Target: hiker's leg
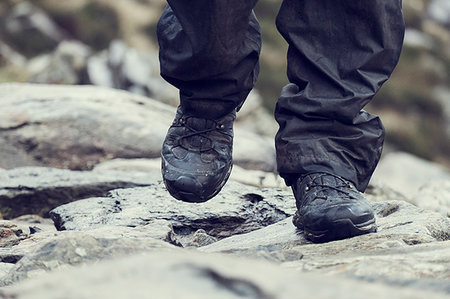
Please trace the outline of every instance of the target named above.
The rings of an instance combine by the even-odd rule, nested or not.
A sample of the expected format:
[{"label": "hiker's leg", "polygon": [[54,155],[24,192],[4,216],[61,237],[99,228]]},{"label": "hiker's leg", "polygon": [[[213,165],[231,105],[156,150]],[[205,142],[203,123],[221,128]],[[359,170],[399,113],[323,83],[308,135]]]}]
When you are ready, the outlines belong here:
[{"label": "hiker's leg", "polygon": [[179,89],[181,105],[186,113],[199,116],[207,116],[214,118],[222,116],[241,106],[250,91],[253,87],[258,74],[258,62],[261,45],[260,27],[252,11],[257,0],[244,1],[240,0],[223,1],[217,0],[168,0],[169,5],[164,11],[157,27],[160,52],[161,75],[169,82]]},{"label": "hiker's leg", "polygon": [[362,110],[389,77],[398,61],[403,41],[404,29],[400,0],[284,0],[277,19],[277,27],[289,44],[288,57],[288,79],[292,83],[283,88],[276,109],[275,116],[280,126],[276,139],[278,169],[289,185],[300,175],[315,172],[325,172],[337,175],[353,182],[360,191],[364,191],[380,157],[384,136],[384,129],[379,118]]}]

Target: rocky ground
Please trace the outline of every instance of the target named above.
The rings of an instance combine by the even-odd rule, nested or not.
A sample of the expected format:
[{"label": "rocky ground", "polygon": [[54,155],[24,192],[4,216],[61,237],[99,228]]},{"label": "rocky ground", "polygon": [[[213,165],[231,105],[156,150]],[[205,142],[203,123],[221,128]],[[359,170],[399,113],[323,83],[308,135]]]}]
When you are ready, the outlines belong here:
[{"label": "rocky ground", "polygon": [[235,166],[230,181],[219,195],[206,203],[192,204],[176,201],[166,192],[161,181],[158,158],[162,140],[176,108],[146,97],[107,88],[21,84],[0,84],[0,214],[0,298],[310,298],[448,298],[450,291],[450,175],[447,169],[405,153],[389,153],[384,157],[366,193],[375,211],[379,228],[377,233],[323,244],[311,244],[291,223],[295,209],[293,195],[274,172],[274,152],[272,139],[256,134],[258,126],[247,126],[255,116],[244,111],[236,125]]}]

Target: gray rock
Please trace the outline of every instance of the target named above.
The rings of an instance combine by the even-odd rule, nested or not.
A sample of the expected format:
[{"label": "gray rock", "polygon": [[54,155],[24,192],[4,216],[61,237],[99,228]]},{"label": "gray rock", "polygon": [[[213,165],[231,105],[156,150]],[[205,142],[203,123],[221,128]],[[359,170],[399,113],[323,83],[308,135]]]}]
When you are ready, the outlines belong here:
[{"label": "gray rock", "polygon": [[293,195],[289,192],[278,189],[261,189],[245,186],[231,181],[223,188],[222,192],[213,199],[205,203],[195,204],[178,201],[171,197],[165,190],[162,183],[158,182],[148,187],[112,190],[107,197],[86,199],[61,206],[51,211],[51,216],[57,228],[63,230],[84,230],[105,225],[132,226],[139,226],[155,219],[163,219],[171,222],[177,235],[182,236],[189,235],[202,228],[211,236],[218,238],[223,238],[236,234],[252,231],[284,219],[295,211]]},{"label": "gray rock", "polygon": [[172,250],[177,248],[167,243],[172,241],[172,229],[169,223],[164,221],[155,221],[139,228],[119,227],[106,226],[96,229],[83,232],[66,232],[37,234],[25,242],[6,251],[0,252],[4,261],[8,255],[20,258],[10,270],[0,281],[2,286],[11,284],[27,278],[39,276],[46,272],[61,268],[66,269],[72,266],[88,263],[92,263],[106,259],[111,259],[140,252],[160,251],[165,249]]},{"label": "gray rock", "polygon": [[450,274],[450,220],[436,213],[423,210],[403,201],[390,201],[372,203],[377,213],[378,233],[322,244],[312,244],[305,240],[301,232],[294,227],[290,218],[259,230],[244,234],[230,237],[200,248],[203,253],[219,252],[248,257],[256,257],[282,263],[285,267],[304,272],[313,272],[325,275],[343,275],[361,280],[382,282],[387,284],[417,288],[423,288],[450,293],[448,285],[448,278]]},{"label": "gray rock", "polygon": [[28,82],[36,83],[59,84],[88,84],[86,76],[87,59],[91,54],[91,49],[82,43],[77,41],[62,41],[58,46],[54,52],[46,58],[43,59],[39,57],[32,60],[29,64],[29,70],[32,74]]},{"label": "gray rock", "polygon": [[246,130],[251,131],[260,135],[268,136],[273,139],[278,129],[278,125],[274,118],[263,105],[261,96],[254,88],[250,93],[244,104],[239,112],[238,112],[236,120],[236,126],[244,128]]},{"label": "gray rock", "polygon": [[95,85],[126,90],[142,95],[152,97],[163,103],[176,107],[179,102],[179,91],[162,79],[159,74],[159,65],[156,52],[144,53],[129,47],[121,40],[112,41],[108,49],[90,57],[87,63],[87,74],[91,83]]},{"label": "gray rock", "polygon": [[[13,46],[22,54],[27,56],[31,56],[52,50],[57,46],[57,44],[65,38],[65,34],[49,17],[44,11],[27,1],[23,1],[16,4],[11,10],[5,19],[4,24],[4,31]],[[30,40],[35,41],[34,43],[30,43]]]},{"label": "gray rock", "polygon": [[284,180],[280,177],[278,173],[274,172],[267,172],[259,170],[252,170],[244,169],[238,166],[233,166],[232,172],[229,179],[246,185],[262,188],[277,188],[290,190],[290,188],[286,186]]},{"label": "gray rock", "polygon": [[57,169],[36,167],[25,167],[6,171],[0,172],[0,212],[4,218],[13,218],[21,215],[32,214],[38,214],[44,217],[52,209],[63,204],[73,201],[94,196],[105,196],[109,190],[120,188],[150,185],[161,178],[159,172],[147,173],[127,173],[110,171],[108,172],[101,172],[73,171]]},{"label": "gray rock", "polygon": [[233,162],[238,165],[246,169],[260,170],[268,172],[276,172],[276,160],[274,140],[268,137],[263,136],[259,136],[255,133],[237,128],[235,129],[235,141],[233,152]]},{"label": "gray rock", "polygon": [[437,46],[432,43],[434,42],[432,38],[432,37],[423,32],[419,30],[413,29],[406,29],[405,32],[404,41],[404,45],[424,50],[430,50]]},{"label": "gray rock", "polygon": [[440,213],[445,216],[450,217],[450,180],[437,180],[421,186],[418,191],[410,200],[410,202],[421,208],[435,211]]},{"label": "gray rock", "polygon": [[450,174],[449,170],[436,163],[424,160],[410,154],[402,152],[395,152],[385,155],[375,171],[372,180],[372,182],[384,184],[392,189],[410,197],[416,194],[420,187],[433,181],[438,180],[446,180],[450,181]]},{"label": "gray rock", "polygon": [[26,214],[28,215],[23,215],[18,217],[11,220],[11,222],[28,227],[28,229],[31,235],[32,234],[42,232],[54,232],[57,230],[56,229],[53,222],[50,218],[44,218],[38,215],[30,214]]},{"label": "gray rock", "polygon": [[27,238],[29,234],[29,230],[27,227],[19,226],[13,222],[4,220],[0,220],[0,248],[13,246],[19,244],[21,240],[23,240]]},{"label": "gray rock", "polygon": [[[418,244],[450,240],[450,220],[436,213],[423,210],[403,201],[390,200],[390,201],[371,203],[376,212],[378,229],[377,233],[324,244],[312,244],[304,238],[301,230],[297,230],[293,224],[291,217],[277,223],[249,233],[230,237],[199,249],[205,252],[218,252],[237,253],[247,255],[257,256],[259,251],[269,253],[279,250],[280,255],[275,259],[280,262],[289,261],[292,257],[289,249],[295,249],[302,253],[317,254],[317,258],[338,253],[346,254],[354,252],[357,257],[378,250],[382,250],[393,247],[407,247]],[[304,259],[303,254],[299,254],[294,260]],[[287,258],[283,257],[283,250],[288,250]]]},{"label": "gray rock", "polygon": [[106,87],[114,88],[114,82],[113,73],[109,70],[108,63],[108,56],[107,52],[102,52],[98,54],[89,58],[87,65],[87,71],[90,82],[94,85]]},{"label": "gray rock", "polygon": [[[441,104],[443,113],[445,115],[446,127],[446,132],[448,137],[450,138],[450,101],[447,100],[450,98],[450,87],[448,86],[439,86],[434,88],[433,93],[433,98],[439,102]],[[450,55],[450,49],[449,51],[449,57]]]},{"label": "gray rock", "polygon": [[428,16],[433,20],[448,26],[450,25],[450,4],[448,1],[442,0],[433,0],[428,7]]},{"label": "gray rock", "polygon": [[406,153],[398,152],[388,154],[383,158],[375,172],[371,182],[375,184],[383,185],[405,195],[405,200],[420,207],[438,212],[445,216],[450,215],[450,171],[439,164],[427,161]]},{"label": "gray rock", "polygon": [[182,237],[176,236],[177,243],[181,245],[183,247],[199,247],[208,245],[218,241],[218,239],[209,235],[204,229],[199,229],[192,234],[185,236]]},{"label": "gray rock", "polygon": [[0,279],[5,276],[6,276],[9,271],[14,267],[14,265],[10,263],[6,263],[0,262]]},{"label": "gray rock", "polygon": [[[115,90],[89,86],[57,86],[18,84],[0,84],[0,154],[0,167],[10,168],[22,166],[47,166],[76,169],[89,169],[98,162],[114,158],[152,158],[159,157],[163,140],[175,114],[174,108],[140,96]],[[235,164],[246,168],[269,171],[275,170],[275,152],[273,140],[237,128],[234,151]]]},{"label": "gray rock", "polygon": [[[267,172],[259,170],[248,170],[236,165],[234,165],[229,179],[243,184],[263,188],[281,188],[288,189],[283,180],[276,172]],[[93,171],[124,171],[131,172],[135,171],[140,172],[151,172],[160,171],[161,167],[161,158],[156,158],[154,159],[115,159],[106,161],[98,164],[94,167]]]},{"label": "gray rock", "polygon": [[145,172],[149,171],[151,172],[156,171],[160,171],[161,167],[161,158],[147,159],[143,158],[139,159],[123,159],[117,158],[119,159],[114,159],[102,162],[94,166],[93,170],[94,172],[99,171],[130,171]]},{"label": "gray rock", "polygon": [[302,273],[298,273],[266,262],[240,259],[226,256],[200,254],[184,251],[157,252],[130,257],[126,257],[112,261],[103,261],[83,267],[68,269],[61,269],[38,278],[31,279],[2,290],[0,295],[4,298],[44,298],[48,299],[59,298],[214,298],[259,298],[263,299],[276,298],[298,298],[299,296],[307,298],[409,298],[446,298],[446,294],[414,289],[414,290],[327,276]]},{"label": "gray rock", "polygon": [[26,58],[22,55],[14,50],[2,41],[0,45],[0,61],[5,64],[10,64],[19,67],[24,67],[26,63]]},{"label": "gray rock", "polygon": [[[78,169],[86,169],[107,158],[122,157],[156,157],[160,155],[161,144],[174,115],[173,108],[140,96],[114,90],[87,86],[57,86],[14,84],[0,84],[0,146],[9,150],[0,152],[0,166],[10,168],[9,161],[15,161],[19,164],[12,167],[38,165]],[[18,160],[17,155],[24,158]]]}]

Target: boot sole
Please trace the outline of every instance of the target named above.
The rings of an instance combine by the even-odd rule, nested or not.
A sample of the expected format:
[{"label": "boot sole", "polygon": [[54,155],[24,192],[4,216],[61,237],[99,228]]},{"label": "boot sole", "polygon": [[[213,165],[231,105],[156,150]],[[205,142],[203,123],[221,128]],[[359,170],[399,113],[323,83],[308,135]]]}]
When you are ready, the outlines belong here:
[{"label": "boot sole", "polygon": [[335,221],[331,223],[327,229],[319,230],[313,230],[309,228],[304,226],[303,223],[294,217],[293,221],[294,225],[303,230],[305,238],[315,243],[322,243],[331,241],[336,240],[344,239],[369,233],[373,233],[377,231],[377,227],[374,218],[364,223],[354,224],[352,220],[348,218],[346,219],[340,219]]},{"label": "boot sole", "polygon": [[175,198],[182,201],[192,203],[200,203],[205,202],[217,195],[221,190],[225,184],[228,180],[232,170],[232,164],[231,164],[222,182],[221,183],[215,190],[212,194],[206,197],[202,197],[198,194],[191,192],[181,191],[177,190],[170,185],[172,184],[168,183],[164,178],[163,180],[166,187],[166,188],[171,195]]}]

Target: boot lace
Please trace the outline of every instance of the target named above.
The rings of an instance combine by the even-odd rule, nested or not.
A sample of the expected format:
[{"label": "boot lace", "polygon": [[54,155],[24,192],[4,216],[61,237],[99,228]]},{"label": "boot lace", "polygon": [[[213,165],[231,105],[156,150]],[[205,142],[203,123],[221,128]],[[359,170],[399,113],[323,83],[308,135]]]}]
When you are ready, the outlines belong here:
[{"label": "boot lace", "polygon": [[[203,119],[206,123],[210,122],[213,124],[208,128],[199,130],[195,128],[189,124],[189,119],[199,119],[192,117],[188,116],[180,118],[176,127],[184,127],[186,130],[184,135],[179,136],[178,143],[179,146],[189,151],[200,152],[206,152],[213,149],[213,140],[208,136],[210,132],[216,131],[220,131],[224,129],[225,125],[221,124],[214,120],[210,119]],[[197,147],[187,145],[182,141],[186,141],[191,138],[196,137],[194,136],[198,136],[208,141],[206,142],[200,141],[201,146]]]},{"label": "boot lace", "polygon": [[[333,190],[341,194],[343,194],[350,198],[356,198],[354,195],[355,190],[351,183],[338,176],[327,173],[313,173],[313,178],[311,179],[311,183],[306,185],[305,190],[307,192],[317,187],[321,188],[322,196],[315,196],[318,198],[326,200],[327,198],[327,190]],[[330,177],[328,176],[334,177],[340,184],[331,185],[326,183],[321,183],[323,182],[322,178],[325,177]]]}]

